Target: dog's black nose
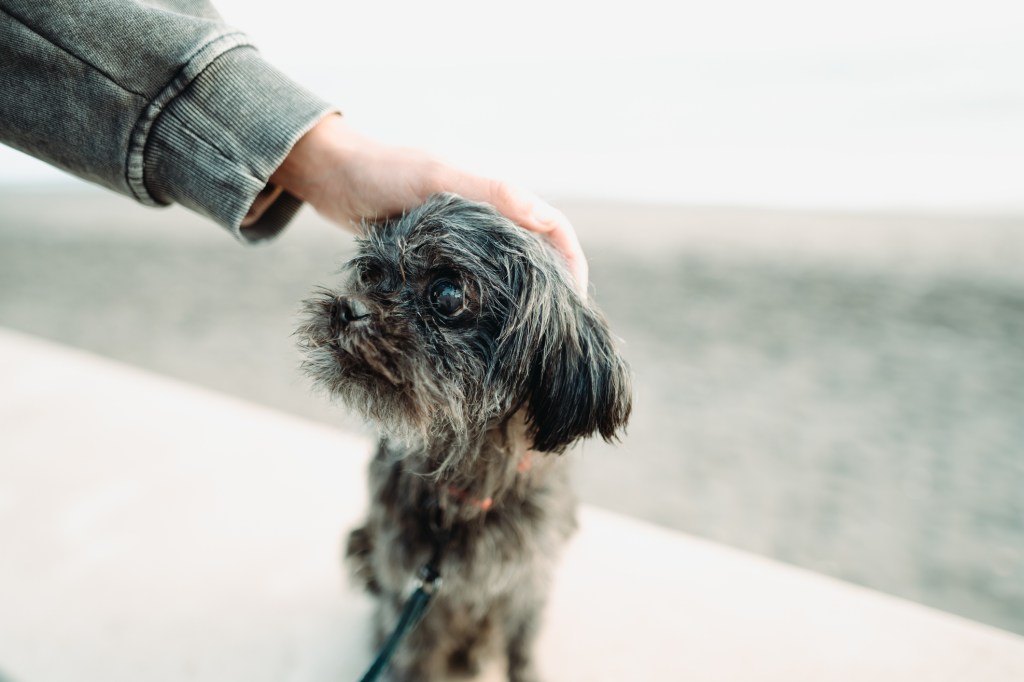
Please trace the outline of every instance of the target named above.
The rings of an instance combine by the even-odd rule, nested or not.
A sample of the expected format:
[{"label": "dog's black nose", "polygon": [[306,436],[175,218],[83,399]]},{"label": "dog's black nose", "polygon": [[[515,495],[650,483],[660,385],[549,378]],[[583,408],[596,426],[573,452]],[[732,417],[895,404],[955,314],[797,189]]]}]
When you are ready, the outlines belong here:
[{"label": "dog's black nose", "polygon": [[357,298],[343,297],[336,298],[332,307],[332,318],[339,328],[343,328],[354,322],[369,318],[370,311],[366,304]]}]

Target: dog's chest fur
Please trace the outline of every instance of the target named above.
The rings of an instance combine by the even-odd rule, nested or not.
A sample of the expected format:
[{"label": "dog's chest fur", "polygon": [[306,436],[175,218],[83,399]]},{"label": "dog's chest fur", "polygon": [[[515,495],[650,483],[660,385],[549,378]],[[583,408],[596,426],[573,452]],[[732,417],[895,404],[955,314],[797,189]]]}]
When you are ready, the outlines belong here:
[{"label": "dog's chest fur", "polygon": [[[381,590],[388,593],[402,593],[418,570],[429,560],[439,540],[438,528],[445,527],[443,557],[440,567],[444,587],[438,598],[465,603],[479,602],[481,609],[529,584],[532,590],[547,583],[562,546],[575,528],[575,497],[569,483],[567,460],[554,455],[531,453],[529,468],[516,474],[512,484],[499,491],[469,484],[465,487],[433,481],[423,475],[422,455],[400,452],[383,441],[370,467],[371,512],[365,527],[376,538],[368,554],[349,549],[357,575],[361,573],[359,562],[368,561]],[[509,467],[507,452],[494,452],[479,457],[480,469]],[[510,463],[522,468],[517,459]],[[494,479],[508,480],[495,474]],[[483,500],[490,502],[485,510]]]},{"label": "dog's chest fur", "polygon": [[[531,453],[529,469],[521,466],[526,450],[512,458],[506,448],[485,448],[462,461],[472,461],[480,481],[503,481],[497,489],[476,485],[455,491],[424,474],[434,458],[422,452],[401,451],[382,440],[369,471],[371,505],[366,524],[351,533],[346,552],[352,574],[378,599],[378,641],[382,641],[397,618],[414,575],[432,558],[440,540],[444,547],[438,568],[443,582],[431,605],[431,611],[399,653],[391,671],[393,681],[447,679],[452,672],[474,674],[486,660],[505,655],[513,682],[528,682],[535,679],[528,648],[539,626],[538,616],[547,595],[558,554],[575,528],[575,501],[568,479],[568,461],[555,455]],[[524,469],[511,478],[505,474],[509,465]],[[492,500],[484,509],[482,499]]]}]

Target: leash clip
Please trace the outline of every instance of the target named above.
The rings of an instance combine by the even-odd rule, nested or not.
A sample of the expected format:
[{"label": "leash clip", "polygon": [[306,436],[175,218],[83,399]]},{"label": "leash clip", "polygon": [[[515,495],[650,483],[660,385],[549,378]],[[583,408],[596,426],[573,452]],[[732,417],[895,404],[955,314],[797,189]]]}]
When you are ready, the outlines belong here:
[{"label": "leash clip", "polygon": [[416,580],[416,587],[429,595],[432,595],[439,590],[442,584],[442,580],[439,572],[436,567],[430,564],[426,564],[419,569]]}]

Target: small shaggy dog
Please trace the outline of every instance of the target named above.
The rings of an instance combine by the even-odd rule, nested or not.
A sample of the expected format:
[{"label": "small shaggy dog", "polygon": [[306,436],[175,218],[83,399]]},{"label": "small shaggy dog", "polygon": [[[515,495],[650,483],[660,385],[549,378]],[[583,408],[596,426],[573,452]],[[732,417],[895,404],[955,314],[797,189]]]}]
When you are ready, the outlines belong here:
[{"label": "small shaggy dog", "polygon": [[370,469],[371,506],[365,524],[350,534],[346,554],[354,577],[378,598],[377,627],[381,642],[394,627],[417,570],[436,559],[443,582],[424,619],[397,650],[388,673],[393,681],[428,682],[460,673],[474,674],[486,657],[505,655],[511,682],[536,681],[531,651],[558,552],[575,527],[575,502],[564,458],[556,456],[577,440],[597,433],[610,440],[625,426],[631,410],[630,376],[601,315],[574,290],[562,260],[536,235],[517,227],[490,207],[442,193],[397,220],[368,226],[357,256],[349,263],[350,279],[341,291],[324,290],[305,303],[306,319],[298,333],[306,358],[303,366],[319,385],[377,424],[383,436]]}]

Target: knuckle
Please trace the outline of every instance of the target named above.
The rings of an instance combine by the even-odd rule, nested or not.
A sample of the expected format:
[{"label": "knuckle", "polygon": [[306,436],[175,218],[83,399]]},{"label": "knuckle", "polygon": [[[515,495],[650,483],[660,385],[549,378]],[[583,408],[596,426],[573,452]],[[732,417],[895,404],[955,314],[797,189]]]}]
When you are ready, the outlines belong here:
[{"label": "knuckle", "polygon": [[420,160],[421,168],[420,173],[422,180],[423,187],[428,195],[445,191],[450,189],[449,169],[444,163],[432,157],[426,156]]},{"label": "knuckle", "polygon": [[492,204],[499,207],[509,209],[518,205],[517,196],[515,191],[507,182],[496,180],[489,180],[489,195]]}]

